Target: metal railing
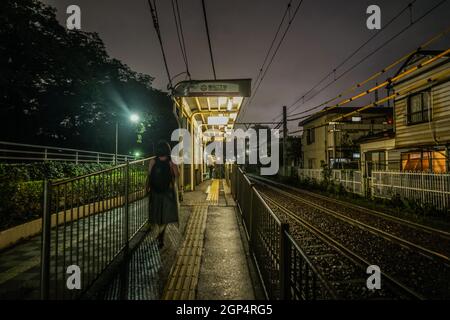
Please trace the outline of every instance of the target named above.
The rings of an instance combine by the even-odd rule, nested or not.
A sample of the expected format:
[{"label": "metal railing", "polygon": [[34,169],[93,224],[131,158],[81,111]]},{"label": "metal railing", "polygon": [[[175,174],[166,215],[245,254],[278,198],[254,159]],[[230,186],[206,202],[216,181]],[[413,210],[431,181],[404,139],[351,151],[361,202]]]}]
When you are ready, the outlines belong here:
[{"label": "metal railing", "polygon": [[[150,158],[130,162],[102,171],[74,178],[56,182],[46,181],[44,188],[44,205],[42,234],[41,269],[41,299],[75,299],[81,297],[93,284],[114,259],[127,256],[130,241],[148,221],[148,212],[149,200],[147,195],[146,182]],[[76,287],[78,279],[80,286]]]},{"label": "metal railing", "polygon": [[[115,154],[82,150],[66,148],[16,143],[0,141],[0,160],[7,161],[20,161],[24,162],[29,161],[56,161],[82,163],[115,163]],[[127,161],[135,159],[133,156],[127,155],[117,155],[117,163],[124,163]]]},{"label": "metal railing", "polygon": [[333,299],[337,296],[324,279],[298,244],[289,233],[289,226],[277,217],[241,169],[234,165],[226,169],[231,170],[228,180],[231,185],[231,191],[240,211],[249,243],[249,248],[255,261],[267,299],[297,300]]}]

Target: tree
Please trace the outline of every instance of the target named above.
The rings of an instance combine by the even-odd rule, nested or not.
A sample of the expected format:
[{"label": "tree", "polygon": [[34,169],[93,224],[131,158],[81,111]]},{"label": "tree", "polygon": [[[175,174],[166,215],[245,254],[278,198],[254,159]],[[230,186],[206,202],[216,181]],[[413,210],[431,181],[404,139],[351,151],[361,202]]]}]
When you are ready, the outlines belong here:
[{"label": "tree", "polygon": [[[2,73],[0,80],[0,131],[2,140],[65,146],[111,152],[114,148],[114,125],[116,121],[126,123],[127,112],[139,112],[144,122],[138,126],[122,125],[120,141],[130,143],[122,144],[121,152],[127,152],[137,146],[138,140],[142,142],[141,152],[149,152],[152,148],[150,143],[162,138],[168,139],[172,131],[176,126],[176,121],[172,114],[172,105],[168,95],[151,87],[153,77],[132,71],[129,67],[118,60],[109,57],[102,41],[96,33],[67,30],[56,21],[55,9],[35,0],[2,0],[0,4],[0,66]],[[159,130],[154,130],[157,122]]]}]

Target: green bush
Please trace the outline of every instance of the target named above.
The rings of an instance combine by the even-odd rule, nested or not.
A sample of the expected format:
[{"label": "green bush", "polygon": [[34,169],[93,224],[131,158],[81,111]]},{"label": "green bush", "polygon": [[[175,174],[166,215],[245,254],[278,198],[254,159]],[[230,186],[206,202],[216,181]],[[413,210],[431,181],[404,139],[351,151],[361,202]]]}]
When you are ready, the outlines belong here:
[{"label": "green bush", "polygon": [[41,212],[42,194],[42,188],[43,186],[42,181],[32,181],[30,182],[24,182],[13,185],[9,185],[8,194],[8,198],[6,198],[2,192],[3,200],[0,209],[0,229],[4,229],[19,224],[38,218]]},{"label": "green bush", "polygon": [[[0,164],[0,230],[8,228],[37,218],[41,216],[43,179],[46,177],[52,180],[57,180],[79,176],[91,173],[111,167],[111,164],[98,164],[94,163],[82,164],[55,162],[47,162],[45,163],[17,164]],[[105,197],[112,193],[111,187],[117,189],[121,179],[121,175],[104,180],[113,182],[109,184],[107,182],[105,188],[100,189],[100,182],[97,177],[93,177],[89,185],[77,181],[72,184],[68,185],[68,195],[66,199],[70,203],[86,203],[95,199],[101,191]],[[130,185],[130,191],[137,189],[141,186]],[[72,190],[79,197],[75,199],[70,198],[72,194]],[[86,190],[88,185],[91,190]]]},{"label": "green bush", "polygon": [[60,162],[43,162],[41,163],[19,164],[0,164],[0,181],[2,182],[8,180],[18,183],[19,182],[42,180],[46,178],[49,179],[58,179],[76,177],[112,167],[111,164],[86,163],[80,164]]}]

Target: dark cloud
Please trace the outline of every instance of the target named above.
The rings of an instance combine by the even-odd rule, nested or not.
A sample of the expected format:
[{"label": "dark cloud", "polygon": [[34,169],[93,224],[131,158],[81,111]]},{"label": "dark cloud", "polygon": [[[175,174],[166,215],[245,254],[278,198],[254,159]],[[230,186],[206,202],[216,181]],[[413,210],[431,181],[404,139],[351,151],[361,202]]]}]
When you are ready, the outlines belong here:
[{"label": "dark cloud", "polygon": [[[373,3],[381,7],[383,25],[411,1],[409,0],[396,1],[388,0],[369,1],[365,0],[304,0],[302,7],[244,120],[270,120],[280,112],[282,105],[289,105],[309,89],[326,74],[336,66],[375,32],[366,28],[366,8]],[[255,78],[286,6],[288,0],[206,0],[217,74],[219,78]],[[163,65],[162,58],[146,0],[95,0],[46,0],[45,2],[58,8],[58,19],[64,22],[66,18],[65,9],[70,4],[80,5],[82,12],[82,28],[87,31],[97,31],[105,43],[110,55],[125,62],[134,70],[155,76],[154,86],[165,90],[168,81]],[[428,38],[447,27],[450,5],[449,0],[437,10],[415,25],[360,66],[306,104],[301,106],[300,110],[324,101],[350,85],[370,75],[409,51],[414,49]],[[200,0],[179,0],[182,17],[192,78],[212,78],[212,74]],[[163,39],[169,62],[170,72],[174,75],[185,70],[178,43],[170,0],[156,0]],[[405,14],[337,72],[342,71],[382,43],[409,23],[409,14]],[[413,8],[413,17],[417,17],[441,0],[417,0]],[[450,41],[448,36],[432,48],[447,48]],[[290,123],[293,129],[296,123]]]}]

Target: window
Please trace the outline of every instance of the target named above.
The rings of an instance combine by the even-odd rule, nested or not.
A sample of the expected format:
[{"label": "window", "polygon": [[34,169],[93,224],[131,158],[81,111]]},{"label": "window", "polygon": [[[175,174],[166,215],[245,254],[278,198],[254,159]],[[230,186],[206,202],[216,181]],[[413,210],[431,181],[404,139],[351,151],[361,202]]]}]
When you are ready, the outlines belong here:
[{"label": "window", "polygon": [[315,141],[315,128],[310,128],[312,129],[307,129],[307,143],[308,145],[314,143]]},{"label": "window", "polygon": [[430,91],[424,91],[409,96],[407,106],[407,124],[409,125],[421,123],[429,121],[429,112],[431,107],[430,104]]},{"label": "window", "polygon": [[436,173],[442,173],[446,172],[446,158],[445,151],[416,151],[418,152],[401,153],[401,165],[403,171],[428,171]]}]

